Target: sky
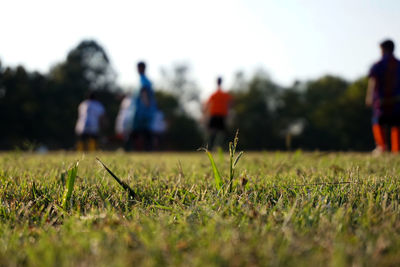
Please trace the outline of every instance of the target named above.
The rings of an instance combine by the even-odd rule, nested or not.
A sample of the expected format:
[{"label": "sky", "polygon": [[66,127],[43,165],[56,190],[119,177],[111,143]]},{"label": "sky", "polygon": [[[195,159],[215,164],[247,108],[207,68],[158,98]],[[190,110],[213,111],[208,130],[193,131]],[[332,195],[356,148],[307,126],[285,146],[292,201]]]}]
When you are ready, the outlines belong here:
[{"label": "sky", "polygon": [[200,1],[186,0],[115,0],[111,1],[73,0],[0,0],[0,26],[0,59],[5,66],[23,65],[30,70],[36,70],[46,73],[54,65],[65,60],[67,53],[85,39],[94,39],[104,47],[118,76],[118,83],[125,87],[136,86],[138,81],[135,65],[140,60],[147,61],[148,75],[156,85],[161,82],[161,68],[170,69],[177,64],[190,64],[190,77],[195,80],[202,92],[203,99],[215,89],[215,79],[220,75],[225,79],[225,87],[229,88],[232,84],[235,73],[242,70],[249,79],[255,71],[263,69],[280,85],[289,86],[296,80],[315,79],[326,74],[339,75],[351,81],[366,74],[371,64],[380,57],[378,44],[384,39],[391,38],[400,46],[399,16],[400,0],[204,0]]}]

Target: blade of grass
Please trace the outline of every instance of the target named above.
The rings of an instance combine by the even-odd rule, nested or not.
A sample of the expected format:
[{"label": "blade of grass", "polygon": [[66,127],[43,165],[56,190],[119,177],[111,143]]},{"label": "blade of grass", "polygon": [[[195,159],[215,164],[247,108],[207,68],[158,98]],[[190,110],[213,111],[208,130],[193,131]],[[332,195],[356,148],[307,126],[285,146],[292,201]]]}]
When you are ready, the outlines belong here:
[{"label": "blade of grass", "polygon": [[236,158],[234,162],[233,167],[236,167],[237,164],[244,152],[242,151],[241,151]]},{"label": "blade of grass", "polygon": [[62,207],[65,211],[67,209],[69,201],[70,201],[72,194],[75,181],[77,173],[79,162],[77,162],[69,171],[68,169],[67,177],[67,181],[65,186],[64,195],[63,193]]},{"label": "blade of grass", "polygon": [[233,191],[232,190],[232,184],[234,172],[233,164],[233,160],[235,148],[232,142],[229,142],[229,155],[230,163],[229,182],[229,192]]},{"label": "blade of grass", "polygon": [[128,192],[131,198],[131,199],[135,199],[136,195],[133,189],[127,184],[120,179],[104,164],[100,159],[96,157],[96,159],[106,170],[116,181],[122,188]]},{"label": "blade of grass", "polygon": [[223,185],[223,181],[221,176],[216,165],[212,155],[206,148],[203,148],[200,150],[204,150],[206,153],[210,161],[214,176],[215,181],[216,189],[219,190],[221,189]]},{"label": "blade of grass", "polygon": [[38,196],[38,192],[36,188],[35,182],[33,182],[32,187],[32,191],[34,199],[36,199]]}]

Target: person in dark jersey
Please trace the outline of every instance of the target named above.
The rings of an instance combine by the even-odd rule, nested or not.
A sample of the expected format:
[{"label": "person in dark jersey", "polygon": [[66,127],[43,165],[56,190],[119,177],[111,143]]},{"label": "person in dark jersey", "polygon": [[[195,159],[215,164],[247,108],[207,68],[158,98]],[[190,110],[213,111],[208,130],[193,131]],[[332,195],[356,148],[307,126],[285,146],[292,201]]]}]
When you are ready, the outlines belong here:
[{"label": "person in dark jersey", "polygon": [[[380,153],[389,150],[389,144],[388,139],[390,139],[391,152],[398,153],[400,150],[399,136],[400,138],[400,61],[394,57],[394,51],[395,46],[392,40],[385,40],[380,45],[382,54],[382,58],[370,68],[368,86],[366,97],[366,105],[372,108],[372,126],[373,134],[376,145],[375,153]],[[390,138],[387,138],[390,134]]]},{"label": "person in dark jersey", "polygon": [[208,145],[210,150],[213,148],[216,138],[219,133],[224,133],[226,130],[226,119],[228,115],[229,110],[232,104],[232,98],[230,94],[222,90],[222,78],[218,76],[217,83],[217,90],[213,93],[205,104],[205,108],[204,109],[206,114],[209,118],[208,124],[209,136],[209,141]]}]

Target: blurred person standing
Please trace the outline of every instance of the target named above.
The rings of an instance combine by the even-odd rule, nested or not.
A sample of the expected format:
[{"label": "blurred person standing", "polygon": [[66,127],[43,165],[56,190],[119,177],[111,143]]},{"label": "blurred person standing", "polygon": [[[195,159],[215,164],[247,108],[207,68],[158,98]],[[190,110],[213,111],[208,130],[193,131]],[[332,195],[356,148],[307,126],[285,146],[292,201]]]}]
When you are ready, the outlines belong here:
[{"label": "blurred person standing", "polygon": [[78,110],[78,119],[76,124],[75,131],[78,137],[77,148],[78,151],[82,151],[86,150],[91,151],[95,151],[97,148],[97,141],[99,137],[101,123],[102,123],[104,119],[105,111],[104,106],[96,99],[96,95],[92,90],[88,95],[87,99],[80,103]]},{"label": "blurred person standing", "polygon": [[132,130],[133,121],[133,117],[135,109],[134,105],[132,103],[132,98],[133,98],[130,94],[126,94],[122,100],[120,106],[119,111],[116,118],[115,125],[115,130],[117,139],[124,142],[124,146],[125,148],[130,134]]},{"label": "blurred person standing", "polygon": [[135,106],[132,129],[128,143],[127,150],[130,150],[131,143],[133,143],[135,150],[152,150],[152,126],[153,120],[157,110],[156,102],[152,84],[145,74],[146,66],[144,62],[138,62],[137,68],[140,78],[140,88],[138,94],[133,97],[131,105]]},{"label": "blurred person standing", "polygon": [[208,145],[210,150],[212,150],[218,135],[224,135],[226,131],[226,120],[230,109],[232,105],[232,98],[230,94],[222,90],[222,78],[218,76],[217,83],[217,89],[210,97],[205,104],[204,111],[206,118],[208,118],[208,123],[207,125],[209,138],[208,139]]},{"label": "blurred person standing", "polygon": [[382,56],[381,60],[374,64],[370,70],[369,75],[368,87],[366,97],[366,105],[372,108],[372,129],[374,138],[376,145],[376,149],[372,152],[379,154],[385,151],[389,150],[388,140],[389,132],[390,130],[390,143],[392,152],[397,154],[400,150],[400,71],[400,61],[393,55],[395,46],[392,40],[385,40],[380,45]]},{"label": "blurred person standing", "polygon": [[158,110],[155,112],[151,127],[152,133],[153,143],[153,149],[157,150],[161,150],[163,146],[163,143],[164,135],[167,129],[167,122],[166,124],[164,113],[160,110],[156,109]]}]

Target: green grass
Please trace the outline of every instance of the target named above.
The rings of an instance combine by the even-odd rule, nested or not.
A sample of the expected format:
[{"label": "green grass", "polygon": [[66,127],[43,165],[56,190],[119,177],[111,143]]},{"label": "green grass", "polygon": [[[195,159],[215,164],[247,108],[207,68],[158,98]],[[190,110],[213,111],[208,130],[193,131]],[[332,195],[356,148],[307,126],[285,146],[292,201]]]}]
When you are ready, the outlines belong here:
[{"label": "green grass", "polygon": [[[53,153],[46,155],[13,152],[0,154],[0,266],[139,266],[241,266],[246,265],[279,266],[400,266],[400,157],[386,155],[380,158],[374,158],[367,154],[347,153],[298,153],[245,153],[236,167],[232,190],[217,190],[213,171],[205,152],[189,153],[157,153],[151,154],[97,153],[84,156],[76,153]],[[223,180],[229,183],[232,163],[229,154],[213,158]],[[67,171],[79,160],[79,165],[67,208],[63,208],[63,199],[68,183]],[[134,191],[135,198],[111,177],[109,173],[95,160],[97,156],[105,165]]]}]

